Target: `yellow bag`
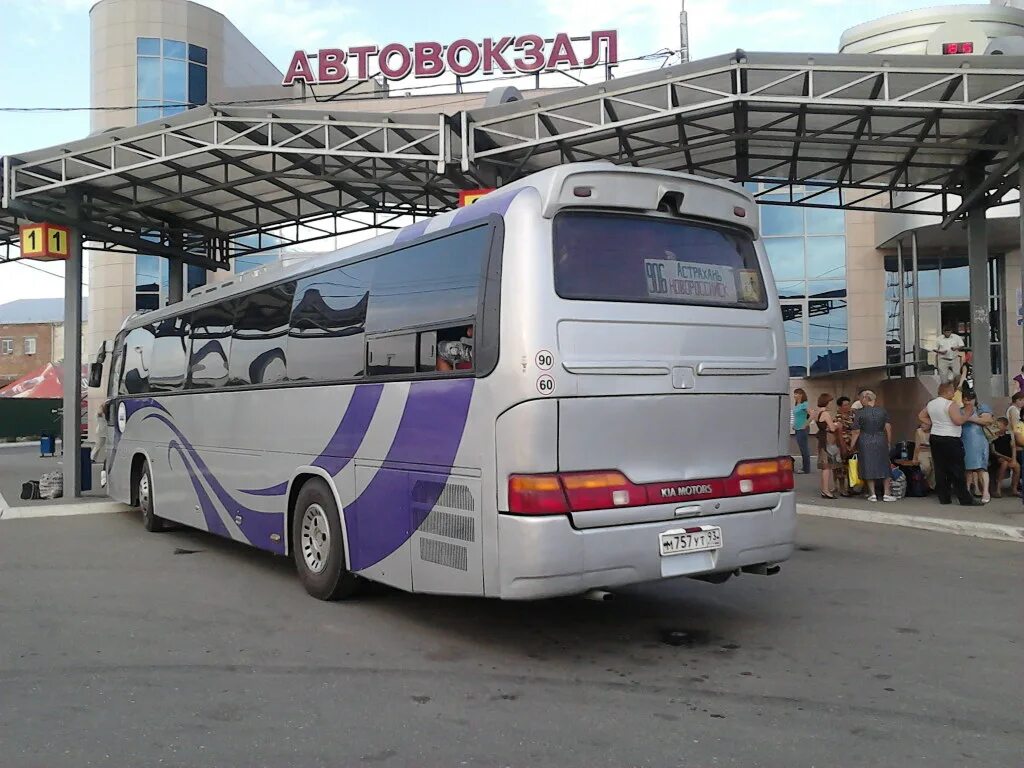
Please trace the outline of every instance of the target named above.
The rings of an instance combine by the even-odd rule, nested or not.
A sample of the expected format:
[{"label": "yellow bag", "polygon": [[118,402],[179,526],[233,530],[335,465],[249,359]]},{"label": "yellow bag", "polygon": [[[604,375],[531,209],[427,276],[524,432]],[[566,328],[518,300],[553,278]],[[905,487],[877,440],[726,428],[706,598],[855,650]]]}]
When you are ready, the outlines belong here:
[{"label": "yellow bag", "polygon": [[852,488],[861,484],[861,479],[859,475],[859,459],[855,453],[848,461],[848,479],[850,487]]}]

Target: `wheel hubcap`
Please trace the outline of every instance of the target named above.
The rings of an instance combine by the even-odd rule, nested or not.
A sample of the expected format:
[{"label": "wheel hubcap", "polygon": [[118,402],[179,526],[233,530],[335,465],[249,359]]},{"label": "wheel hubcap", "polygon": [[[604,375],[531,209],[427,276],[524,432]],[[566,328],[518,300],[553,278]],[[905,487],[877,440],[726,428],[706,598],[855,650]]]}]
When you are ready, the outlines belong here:
[{"label": "wheel hubcap", "polygon": [[139,500],[141,511],[148,513],[150,506],[150,486],[148,474],[143,474],[140,480],[139,487]]},{"label": "wheel hubcap", "polygon": [[326,512],[319,504],[312,504],[305,511],[302,519],[300,544],[305,564],[312,573],[322,573],[326,567],[331,545],[329,524]]}]

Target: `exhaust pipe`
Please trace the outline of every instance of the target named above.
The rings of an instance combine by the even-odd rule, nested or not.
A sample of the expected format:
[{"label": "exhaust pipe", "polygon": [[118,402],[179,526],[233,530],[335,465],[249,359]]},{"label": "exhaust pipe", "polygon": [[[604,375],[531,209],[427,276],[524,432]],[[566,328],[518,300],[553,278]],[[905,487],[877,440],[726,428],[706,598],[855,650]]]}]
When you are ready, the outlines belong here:
[{"label": "exhaust pipe", "polygon": [[776,564],[761,563],[747,566],[743,566],[741,570],[745,573],[768,576],[775,575],[781,571],[781,566]]},{"label": "exhaust pipe", "polygon": [[600,602],[609,601],[615,596],[612,593],[601,589],[592,589],[581,595],[584,599],[596,601]]}]

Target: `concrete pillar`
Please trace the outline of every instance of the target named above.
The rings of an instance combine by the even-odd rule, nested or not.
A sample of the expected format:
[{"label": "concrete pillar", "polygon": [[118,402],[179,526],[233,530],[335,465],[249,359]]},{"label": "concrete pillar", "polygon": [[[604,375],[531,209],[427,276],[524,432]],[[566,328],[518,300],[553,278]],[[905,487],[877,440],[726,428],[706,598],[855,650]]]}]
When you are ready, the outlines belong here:
[{"label": "concrete pillar", "polygon": [[[81,345],[83,257],[81,231],[73,226],[69,232],[69,243],[68,256],[65,265],[64,342],[63,411],[63,491],[65,497],[80,497],[82,481],[79,469],[79,461],[81,442],[82,393],[81,378],[82,354]],[[80,213],[80,202],[72,196],[68,202],[67,211],[72,220],[78,220]]]},{"label": "concrete pillar", "polygon": [[974,385],[980,402],[990,403],[992,394],[992,367],[991,362],[987,230],[986,210],[980,205],[967,212],[968,256],[969,263],[971,348],[973,352],[973,369]]}]

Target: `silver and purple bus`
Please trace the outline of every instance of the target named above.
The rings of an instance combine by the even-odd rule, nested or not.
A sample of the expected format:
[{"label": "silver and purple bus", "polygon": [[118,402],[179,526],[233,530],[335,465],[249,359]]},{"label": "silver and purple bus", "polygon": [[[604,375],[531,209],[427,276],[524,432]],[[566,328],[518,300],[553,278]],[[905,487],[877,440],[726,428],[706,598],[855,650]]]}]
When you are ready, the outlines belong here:
[{"label": "silver and purple bus", "polygon": [[474,204],[337,251],[195,291],[183,302],[128,319],[115,340],[109,389],[111,432],[106,463],[110,496],[139,507],[148,531],[183,524],[292,558],[307,592],[323,600],[347,597],[366,579],[410,591],[525,599],[574,594],[681,576],[716,582],[742,572],[772,574],[793,549],[795,515],[783,319],[761,243],[754,200],[736,185],[673,173],[585,162],[546,170],[490,193]]}]

